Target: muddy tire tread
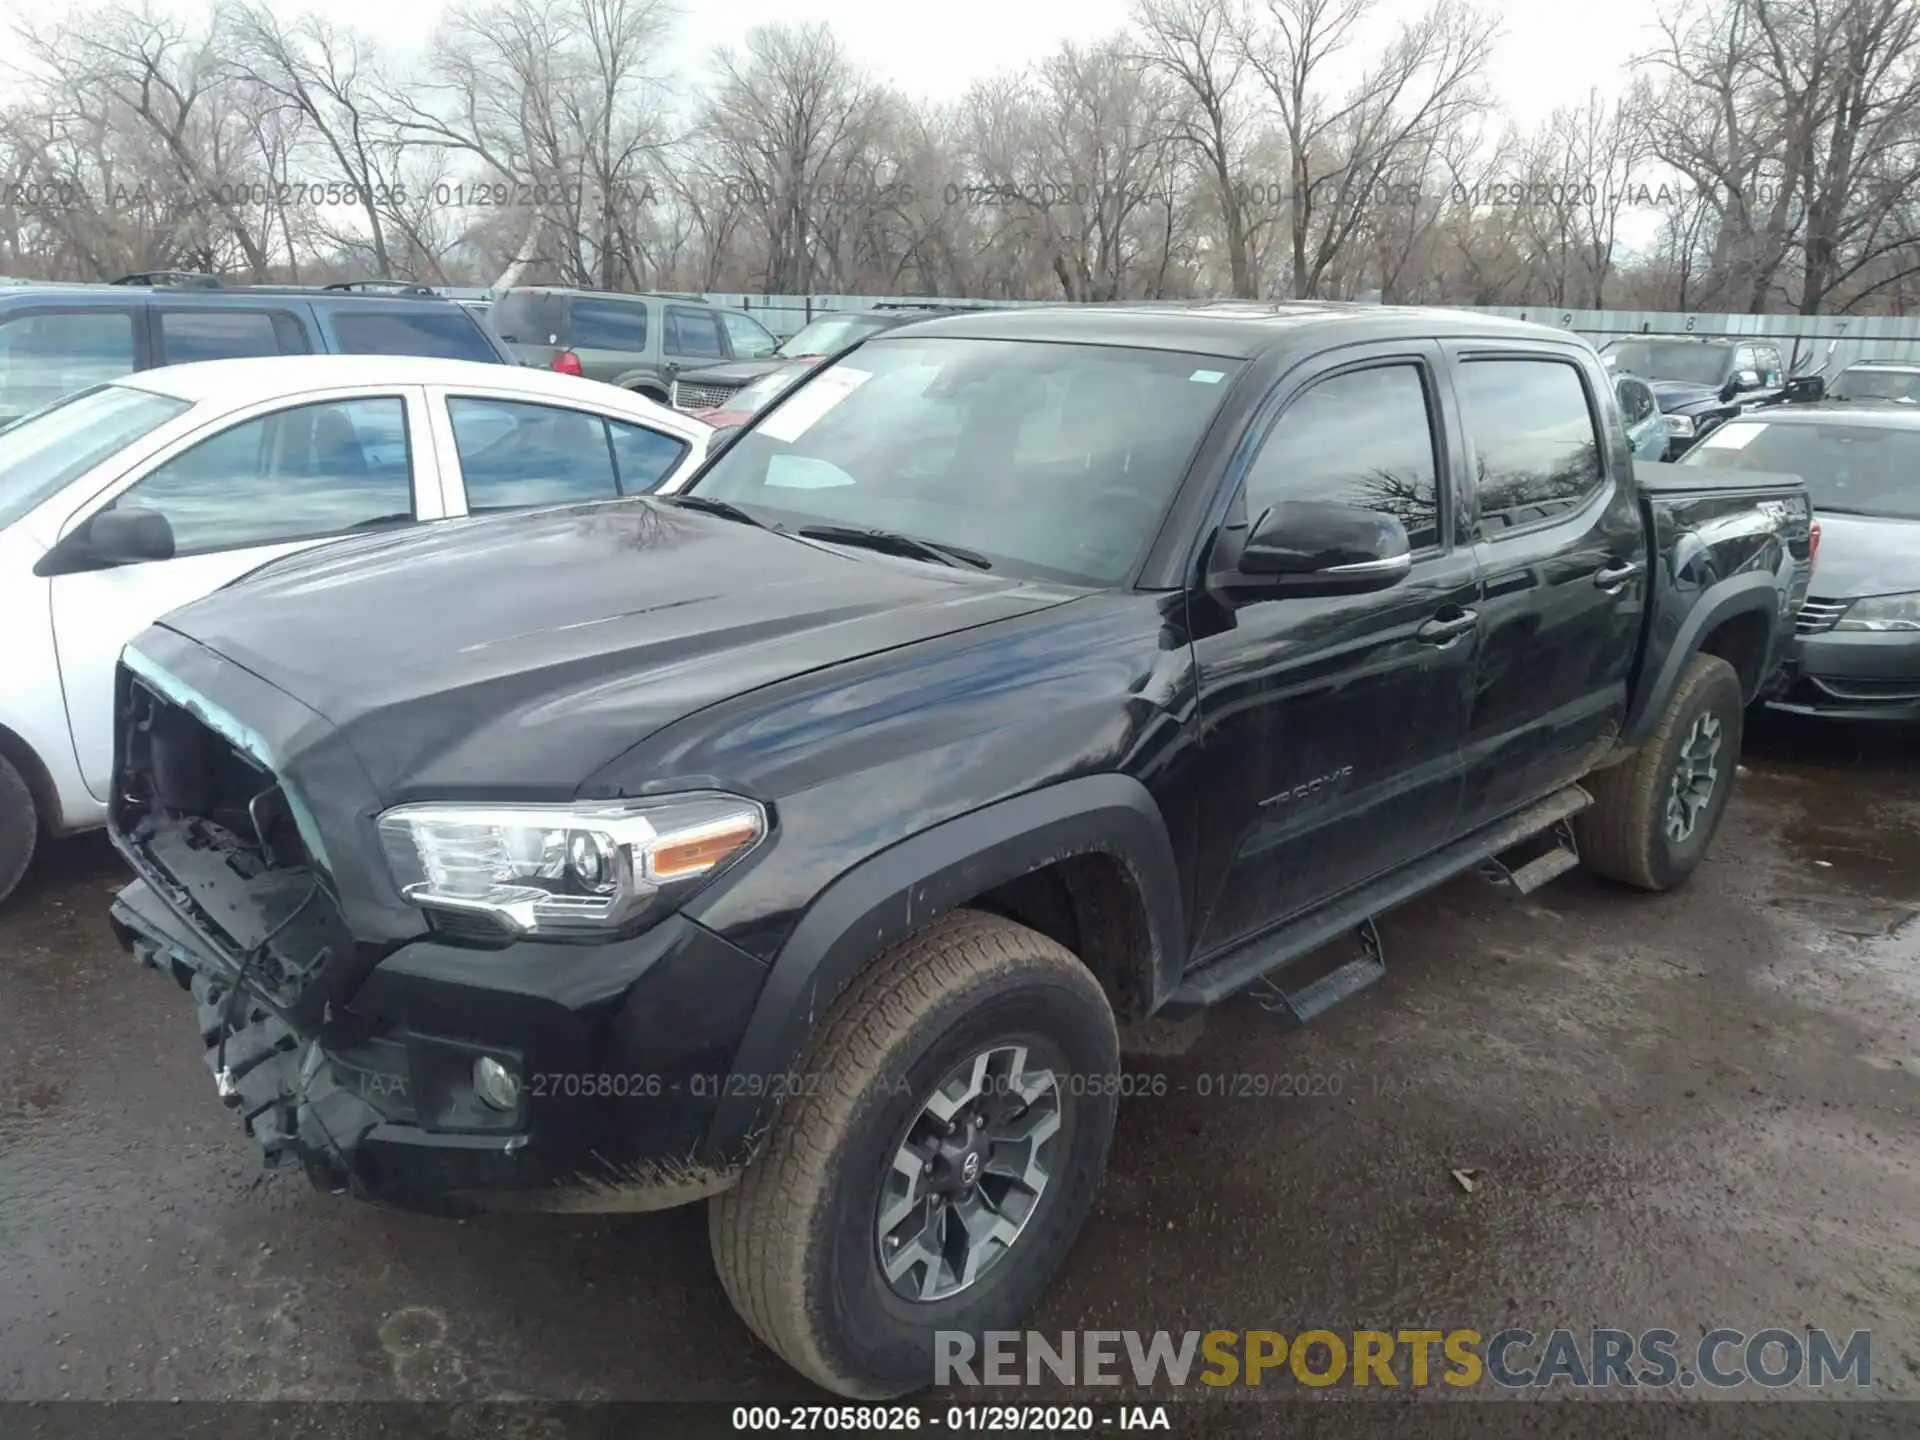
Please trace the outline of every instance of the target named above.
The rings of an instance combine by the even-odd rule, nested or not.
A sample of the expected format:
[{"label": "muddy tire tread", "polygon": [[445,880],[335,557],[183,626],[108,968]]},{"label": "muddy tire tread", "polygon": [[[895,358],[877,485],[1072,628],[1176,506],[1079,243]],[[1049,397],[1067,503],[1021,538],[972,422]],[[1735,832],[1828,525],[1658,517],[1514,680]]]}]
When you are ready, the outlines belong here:
[{"label": "muddy tire tread", "polygon": [[834,1180],[833,1157],[848,1133],[864,1090],[887,1065],[895,1046],[940,999],[987,975],[1039,965],[1053,978],[1076,971],[1111,1019],[1110,1006],[1096,979],[1070,951],[1028,927],[979,911],[961,909],[907,938],[864,970],[839,997],[808,1050],[799,1073],[831,1075],[832,1086],[789,1098],[775,1120],[762,1153],[747,1167],[738,1186],[709,1202],[709,1230],[716,1270],[729,1299],[752,1331],[782,1359],[812,1380],[843,1395],[890,1396],[839,1370],[822,1335],[820,1319],[806,1309],[807,1249]]},{"label": "muddy tire tread", "polygon": [[32,791],[12,763],[0,755],[0,903],[4,903],[27,872],[37,848],[39,821]]},{"label": "muddy tire tread", "polygon": [[[1574,820],[1583,865],[1596,874],[1649,891],[1664,891],[1653,846],[1663,809],[1663,789],[1668,780],[1675,737],[1694,712],[1694,699],[1718,685],[1730,687],[1736,698],[1733,724],[1740,726],[1743,713],[1738,675],[1727,660],[1703,654],[1692,657],[1657,727],[1629,761],[1589,775],[1582,783],[1595,802]],[[1737,764],[1737,742],[1729,759]]]}]

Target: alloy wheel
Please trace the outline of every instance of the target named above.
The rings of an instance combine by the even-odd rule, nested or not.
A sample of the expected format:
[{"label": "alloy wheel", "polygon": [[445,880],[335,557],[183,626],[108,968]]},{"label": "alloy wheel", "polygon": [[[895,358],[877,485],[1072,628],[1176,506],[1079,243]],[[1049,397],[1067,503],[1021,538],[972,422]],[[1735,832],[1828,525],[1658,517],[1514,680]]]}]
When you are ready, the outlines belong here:
[{"label": "alloy wheel", "polygon": [[953,1068],[926,1100],[895,1151],[878,1203],[875,1229],[880,1267],[896,1294],[918,1302],[942,1301],[971,1287],[1005,1257],[1036,1210],[1049,1184],[1062,1124],[1061,1087],[1052,1070],[1032,1065],[1027,1047],[1010,1045],[984,1050]]}]

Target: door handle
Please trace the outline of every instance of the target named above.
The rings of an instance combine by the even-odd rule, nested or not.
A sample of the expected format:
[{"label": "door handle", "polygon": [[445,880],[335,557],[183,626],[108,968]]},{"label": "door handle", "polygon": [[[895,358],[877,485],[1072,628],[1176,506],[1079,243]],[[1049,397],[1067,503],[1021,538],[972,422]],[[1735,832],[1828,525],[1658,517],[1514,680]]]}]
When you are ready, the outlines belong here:
[{"label": "door handle", "polygon": [[1456,616],[1445,618],[1434,618],[1422,625],[1416,632],[1417,639],[1423,643],[1443,648],[1449,646],[1474,629],[1478,622],[1477,612],[1465,609]]},{"label": "door handle", "polygon": [[1621,593],[1628,581],[1642,572],[1642,565],[1635,560],[1616,565],[1604,567],[1594,573],[1594,582],[1597,587],[1614,594]]}]

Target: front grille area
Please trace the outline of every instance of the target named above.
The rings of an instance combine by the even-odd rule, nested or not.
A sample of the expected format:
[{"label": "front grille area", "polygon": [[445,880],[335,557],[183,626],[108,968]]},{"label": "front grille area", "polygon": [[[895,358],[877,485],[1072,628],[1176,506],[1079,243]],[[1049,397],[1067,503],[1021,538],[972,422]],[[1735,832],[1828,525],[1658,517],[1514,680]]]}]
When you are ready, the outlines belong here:
[{"label": "front grille area", "polygon": [[1809,596],[1803,603],[1796,618],[1796,632],[1801,635],[1819,634],[1832,630],[1852,602],[1845,600],[1832,600]]},{"label": "front grille area", "polygon": [[718,383],[688,383],[676,381],[672,385],[671,402],[673,408],[688,411],[720,407],[740,390],[741,386]]},{"label": "front grille area", "polygon": [[139,873],[189,923],[223,952],[212,959],[216,976],[244,965],[248,987],[285,1012],[323,1009],[324,999],[315,983],[335,957],[348,958],[354,948],[326,878],[307,851],[279,780],[196,715],[124,672],[113,822],[116,837]]}]

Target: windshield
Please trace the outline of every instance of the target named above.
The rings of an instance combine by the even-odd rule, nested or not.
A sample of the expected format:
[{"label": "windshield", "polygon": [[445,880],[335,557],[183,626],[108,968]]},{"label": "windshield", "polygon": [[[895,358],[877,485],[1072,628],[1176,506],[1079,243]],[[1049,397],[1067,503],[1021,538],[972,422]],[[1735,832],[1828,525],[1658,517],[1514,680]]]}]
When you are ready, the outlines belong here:
[{"label": "windshield", "polygon": [[885,321],[876,317],[856,315],[820,317],[807,324],[779,347],[776,354],[789,357],[829,355],[867,336],[887,327]]},{"label": "windshield", "polygon": [[1005,571],[1083,584],[1121,583],[1150,542],[1240,364],[1213,357],[1085,345],[905,336],[873,340],[843,361],[813,373],[761,417],[689,488],[701,496],[729,501],[758,518],[789,526],[823,523],[879,528],[977,552]]},{"label": "windshield", "polygon": [[110,455],[190,408],[190,402],[127,386],[107,385],[75,393],[18,421],[0,432],[0,528],[7,527]]},{"label": "windshield", "polygon": [[808,366],[792,366],[771,373],[746,385],[726,400],[723,408],[732,412],[755,413],[808,372]]},{"label": "windshield", "polygon": [[1680,464],[1795,474],[1805,479],[1815,511],[1920,520],[1920,428],[1851,425],[1844,422],[1776,424],[1745,420],[1729,422],[1710,434],[1684,456]]},{"label": "windshield", "polygon": [[1717,387],[1725,380],[1733,350],[1728,348],[1683,341],[1653,341],[1635,340],[1619,342],[1607,348],[1605,354],[1614,369],[1654,379]]},{"label": "windshield", "polygon": [[1920,404],[1920,371],[1847,369],[1836,378],[1830,394],[1833,398],[1853,400],[1882,400]]}]

